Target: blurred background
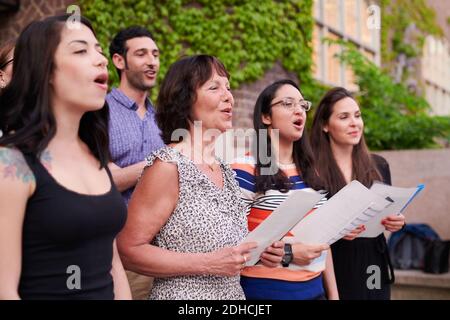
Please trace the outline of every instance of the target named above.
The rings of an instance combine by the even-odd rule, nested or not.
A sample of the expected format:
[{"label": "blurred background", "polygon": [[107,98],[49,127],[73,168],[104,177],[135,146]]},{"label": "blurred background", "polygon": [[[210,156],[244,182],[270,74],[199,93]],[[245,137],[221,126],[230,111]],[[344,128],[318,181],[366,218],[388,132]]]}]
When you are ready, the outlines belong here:
[{"label": "blurred background", "polygon": [[[74,13],[79,8],[82,14],[92,21],[104,51],[108,51],[109,42],[119,29],[132,25],[145,25],[152,33],[155,41],[161,49],[161,68],[158,78],[162,79],[169,65],[184,54],[206,53],[218,56],[230,71],[233,91],[236,102],[233,118],[235,128],[252,128],[253,106],[258,95],[265,86],[280,78],[290,78],[298,82],[306,99],[313,101],[313,109],[325,91],[334,86],[342,86],[354,92],[360,104],[365,122],[365,135],[371,150],[382,155],[390,162],[394,186],[413,187],[421,183],[426,185],[425,190],[406,212],[407,223],[427,223],[443,239],[450,239],[450,1],[446,0],[305,0],[279,1],[257,0],[190,1],[182,0],[155,1],[149,0],[74,1],[64,0],[0,0],[0,45],[11,39],[15,39],[29,22],[50,15],[67,12]],[[432,274],[418,270],[397,270],[392,299],[450,299],[450,273]],[[110,64],[110,84],[115,85],[118,78]],[[152,98],[156,97],[158,89],[152,90]]]}]

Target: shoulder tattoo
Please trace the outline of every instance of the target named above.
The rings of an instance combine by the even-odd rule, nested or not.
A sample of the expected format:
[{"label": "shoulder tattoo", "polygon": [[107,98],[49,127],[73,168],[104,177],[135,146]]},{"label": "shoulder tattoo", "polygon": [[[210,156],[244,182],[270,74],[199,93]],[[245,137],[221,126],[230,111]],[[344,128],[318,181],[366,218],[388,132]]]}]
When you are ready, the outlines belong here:
[{"label": "shoulder tattoo", "polygon": [[36,181],[32,172],[29,168],[22,154],[17,150],[9,148],[0,148],[0,169],[2,177],[6,179],[16,179],[25,183],[30,183]]}]

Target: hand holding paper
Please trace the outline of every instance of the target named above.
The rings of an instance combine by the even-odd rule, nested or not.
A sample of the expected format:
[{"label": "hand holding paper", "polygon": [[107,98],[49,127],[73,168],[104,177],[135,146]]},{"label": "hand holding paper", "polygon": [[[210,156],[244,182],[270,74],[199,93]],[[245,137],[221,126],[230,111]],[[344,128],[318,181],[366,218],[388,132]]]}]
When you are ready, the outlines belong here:
[{"label": "hand holding paper", "polygon": [[251,252],[251,258],[247,261],[246,265],[249,266],[255,265],[260,259],[260,257],[266,248],[276,241],[278,241],[295,226],[302,217],[306,215],[323,196],[320,192],[301,190],[296,190],[255,229],[244,239],[244,242],[258,242],[258,247]]},{"label": "hand holding paper", "polygon": [[394,203],[392,205],[381,212],[371,220],[365,224],[366,230],[357,237],[376,237],[385,231],[385,228],[382,222],[385,218],[393,214],[402,213],[415,197],[424,189],[424,185],[420,185],[416,188],[407,188],[395,187],[379,183],[374,183],[370,189],[372,191],[383,197],[391,199]]},{"label": "hand holding paper", "polygon": [[[324,271],[327,249],[316,247],[321,244],[330,245],[342,238],[360,225],[365,225],[366,229],[360,236],[375,237],[385,230],[380,221],[387,216],[396,212],[401,212],[411,200],[423,187],[409,189],[403,188],[397,188],[380,184],[374,184],[370,190],[355,179],[312,213],[311,209],[324,195],[314,191],[296,190],[255,229],[250,233],[244,241],[249,242],[254,241],[258,243],[258,247],[251,252],[251,257],[245,265],[250,266],[254,265],[259,261],[264,250],[276,241],[280,239],[297,247],[298,252],[294,254],[294,263],[289,266],[290,269],[306,269],[312,271]],[[290,231],[292,236],[284,236]],[[316,246],[313,251],[312,246]]]},{"label": "hand holding paper", "polygon": [[385,228],[388,231],[392,232],[396,232],[400,230],[405,224],[405,217],[404,215],[400,213],[401,214],[395,214],[388,216],[381,221],[381,223]]},{"label": "hand holding paper", "polygon": [[260,258],[261,262],[264,266],[273,268],[279,266],[280,263],[284,254],[284,242],[280,241],[275,241],[272,245],[265,249]]}]

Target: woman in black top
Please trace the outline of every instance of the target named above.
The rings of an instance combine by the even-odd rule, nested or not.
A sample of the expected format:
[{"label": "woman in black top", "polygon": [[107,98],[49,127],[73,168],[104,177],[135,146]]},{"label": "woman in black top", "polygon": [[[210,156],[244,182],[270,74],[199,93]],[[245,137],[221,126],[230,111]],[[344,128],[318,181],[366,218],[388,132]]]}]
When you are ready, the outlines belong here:
[{"label": "woman in black top", "polygon": [[[385,159],[377,155],[370,155],[363,136],[363,129],[364,125],[359,106],[348,91],[343,88],[334,88],[327,92],[319,104],[314,117],[311,136],[311,143],[317,162],[317,170],[331,196],[335,194],[349,182],[356,179],[367,187],[371,186],[374,181],[382,181],[387,184],[391,184],[389,165]],[[376,238],[355,238],[358,234],[364,231],[364,226],[360,226],[348,235],[331,246],[337,285],[340,299],[344,300],[355,299],[390,299],[390,285],[393,281],[394,274],[390,264],[387,249],[386,240],[383,233]],[[405,222],[404,216],[393,213],[382,222],[386,230],[394,232],[402,228]],[[381,288],[373,288],[368,286],[368,279],[374,272],[370,266],[379,267],[381,278]]]},{"label": "woman in black top", "polygon": [[79,23],[70,21],[68,16],[59,16],[32,23],[20,34],[15,51],[14,73],[10,84],[0,97],[0,128],[5,134],[0,141],[0,299],[125,299],[132,298],[126,276],[116,249],[115,238],[124,225],[126,218],[126,209],[121,198],[112,181],[107,165],[109,158],[108,152],[107,109],[104,105],[107,88],[107,60],[103,55],[89,22],[83,18]]}]

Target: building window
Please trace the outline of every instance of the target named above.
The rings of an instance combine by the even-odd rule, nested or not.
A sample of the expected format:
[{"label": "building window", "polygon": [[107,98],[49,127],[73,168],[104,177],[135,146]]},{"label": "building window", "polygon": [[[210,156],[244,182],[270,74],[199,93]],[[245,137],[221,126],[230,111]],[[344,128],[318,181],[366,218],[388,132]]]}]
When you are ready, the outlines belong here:
[{"label": "building window", "polygon": [[320,40],[321,36],[320,37],[320,32],[321,32],[317,25],[315,25],[313,31],[312,45],[313,47],[313,65],[312,67],[313,75],[318,79],[322,77],[323,67],[322,69],[322,64],[320,60],[322,48]]},{"label": "building window", "polygon": [[448,41],[444,39],[438,39],[428,35],[425,40],[421,69],[422,75],[421,75],[425,83],[425,96],[432,109],[431,113],[438,115],[450,115],[450,106],[449,102],[450,96],[450,47]]},{"label": "building window", "polygon": [[366,22],[369,18],[369,14],[368,9],[369,5],[370,5],[368,1],[362,0],[364,1],[360,1],[360,15],[362,23],[361,24],[361,38],[362,42],[366,45],[373,45],[373,30],[369,30],[369,29]]},{"label": "building window", "polygon": [[333,28],[337,30],[340,30],[340,20],[339,9],[340,1],[338,0],[327,0],[323,1],[324,5],[320,7],[324,8],[324,14],[322,15],[328,26]]},{"label": "building window", "polygon": [[357,39],[358,35],[358,23],[357,0],[346,0],[345,2],[345,6],[344,10],[345,14],[345,33],[349,36],[354,39]]},{"label": "building window", "polygon": [[342,65],[334,55],[340,51],[339,46],[333,45],[324,45],[322,42],[322,37],[334,39],[342,39],[350,41],[356,45],[366,57],[378,65],[380,57],[379,29],[369,30],[366,23],[369,15],[368,7],[372,4],[377,4],[377,1],[361,0],[314,0],[314,16],[316,21],[316,25],[313,34],[313,47],[314,75],[316,79],[326,84],[334,86],[343,86],[355,92],[358,88],[355,84],[355,76],[348,66]]},{"label": "building window", "polygon": [[[341,69],[341,65],[339,61],[336,57],[336,55],[340,53],[340,46],[333,44],[327,46],[327,82],[332,83],[341,83],[340,75]],[[333,33],[329,32],[327,36],[327,38],[334,39],[332,40],[337,40],[338,36]]]}]

